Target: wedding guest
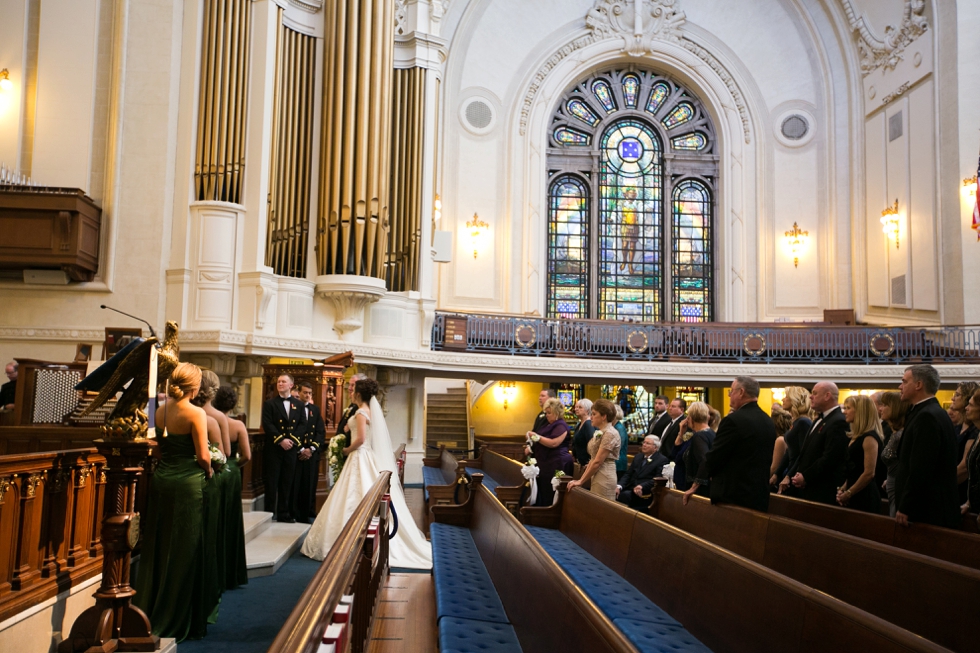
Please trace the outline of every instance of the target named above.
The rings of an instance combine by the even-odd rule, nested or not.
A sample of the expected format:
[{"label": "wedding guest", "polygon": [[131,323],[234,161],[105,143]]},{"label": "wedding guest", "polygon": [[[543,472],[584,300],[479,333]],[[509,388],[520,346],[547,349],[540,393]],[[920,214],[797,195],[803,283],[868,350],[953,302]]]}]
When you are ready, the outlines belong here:
[{"label": "wedding guest", "polygon": [[640,453],[635,456],[629,468],[622,478],[616,489],[616,500],[633,508],[643,508],[649,505],[651,499],[650,495],[653,490],[653,479],[661,476],[664,465],[668,464],[668,459],[659,452],[660,438],[650,435],[645,437],[641,445]]},{"label": "wedding guest", "polygon": [[573,412],[579,418],[579,422],[573,434],[572,441],[572,449],[574,458],[583,468],[587,465],[590,457],[587,450],[587,446],[594,434],[594,429],[592,425],[590,416],[593,402],[588,399],[581,399],[574,404]]},{"label": "wedding guest", "polygon": [[785,434],[792,428],[792,418],[789,412],[782,408],[779,403],[773,403],[771,410],[771,416],[777,434],[777,438],[775,443],[772,462],[770,468],[770,487],[778,486],[778,481],[781,477],[781,473],[785,467],[788,456],[787,446],[785,440]]},{"label": "wedding guest", "polygon": [[295,476],[294,507],[292,513],[299,523],[312,523],[316,515],[316,492],[319,474],[320,451],[325,441],[325,424],[319,408],[312,403],[313,387],[307,380],[299,383],[300,399],[304,406],[307,428],[302,437],[297,456],[297,464]]},{"label": "wedding guest", "polygon": [[786,448],[786,453],[777,472],[775,481],[771,478],[772,484],[777,485],[785,478],[787,471],[797,465],[803,440],[814,424],[810,418],[811,405],[810,400],[810,392],[799,386],[791,386],[784,389],[784,396],[780,406],[791,414],[792,426],[783,437]]},{"label": "wedding guest", "polygon": [[710,478],[697,476],[708,453],[711,449],[716,437],[715,431],[709,426],[710,414],[710,407],[702,402],[694,402],[688,407],[686,420],[684,425],[686,442],[683,453],[676,456],[675,465],[675,485],[677,466],[684,467],[684,488],[678,487],[681,491],[688,491],[695,482],[699,486],[695,493],[701,496],[709,497],[710,487]]},{"label": "wedding guest", "polygon": [[616,462],[616,466],[617,478],[626,472],[628,465],[628,459],[627,455],[628,445],[628,434],[624,424],[622,422],[624,415],[622,408],[619,404],[615,404],[616,413],[616,417],[613,424],[619,435],[621,444],[619,456]]},{"label": "wedding guest", "polygon": [[604,398],[596,401],[593,405],[591,415],[596,432],[588,447],[591,459],[580,479],[571,481],[567,486],[569,490],[591,480],[591,492],[610,500],[615,500],[617,481],[614,462],[619,458],[620,436],[612,424],[616,416],[614,403]]},{"label": "wedding guest", "polygon": [[710,407],[710,413],[709,426],[713,431],[717,432],[721,422],[722,418],[721,412],[713,407]]},{"label": "wedding guest", "polygon": [[790,466],[780,485],[780,492],[790,494],[807,500],[836,505],[837,490],[844,481],[844,468],[847,452],[847,425],[839,406],[839,389],[833,382],[823,381],[815,385],[810,396],[811,407],[818,415],[812,426],[801,440],[800,453],[795,465]]},{"label": "wedding guest", "polygon": [[880,443],[882,436],[880,421],[874,402],[870,397],[859,395],[851,395],[845,399],[842,410],[846,423],[850,424],[845,481],[839,490],[836,498],[839,505],[874,514],[880,514],[881,500],[877,485],[874,481]]},{"label": "wedding guest", "polygon": [[245,553],[245,540],[241,498],[242,490],[242,480],[241,469],[251,460],[251,451],[246,426],[241,420],[226,417],[228,413],[237,405],[238,398],[237,393],[231,386],[221,386],[217,391],[211,404],[227,418],[230,451],[226,465],[230,471],[228,497],[225,515],[225,524],[223,533],[225,562],[224,587],[227,591],[248,583]]},{"label": "wedding guest", "polygon": [[282,374],[277,379],[276,385],[277,395],[265,402],[262,409],[262,427],[266,437],[264,453],[265,477],[265,507],[267,511],[272,511],[274,520],[289,523],[295,523],[295,519],[289,514],[295,469],[297,460],[297,448],[306,429],[305,411],[301,402],[290,395],[295,381],[289,374]]},{"label": "wedding guest", "polygon": [[5,410],[13,410],[15,406],[16,390],[18,371],[18,364],[15,360],[5,365],[5,373],[8,381],[0,387],[0,409]]},{"label": "wedding guest", "polygon": [[880,399],[881,405],[880,415],[883,421],[889,425],[891,435],[882,450],[881,457],[886,468],[886,480],[884,486],[890,506],[890,515],[894,518],[896,511],[895,486],[895,480],[898,468],[898,448],[900,444],[904,427],[906,416],[910,407],[909,403],[902,400],[899,392],[883,392]]},{"label": "wedding guest", "polygon": [[661,437],[664,431],[670,423],[671,419],[667,412],[667,407],[670,399],[664,395],[657,395],[654,401],[654,415],[650,420],[646,434]]},{"label": "wedding guest", "polygon": [[537,498],[535,506],[551,506],[554,500],[554,490],[551,482],[555,472],[560,470],[567,475],[573,474],[573,459],[569,450],[570,430],[563,417],[565,412],[563,404],[556,398],[550,397],[543,403],[543,411],[545,415],[545,424],[536,431],[529,431],[526,436],[530,444],[526,449],[527,453],[536,460],[539,471],[537,482]]},{"label": "wedding guest", "polygon": [[[891,428],[882,416],[883,406],[881,399],[883,392],[879,391],[872,393],[871,398],[875,406],[881,421],[882,431],[883,436],[881,448],[882,454],[891,436]],[[887,478],[887,468],[884,460],[880,454],[875,474],[875,484],[883,491]]]},{"label": "wedding guest", "polygon": [[190,363],[181,363],[172,373],[167,391],[172,400],[157,409],[155,417],[160,460],[149,487],[148,504],[141,523],[141,557],[138,569],[133,603],[147,614],[152,624],[154,635],[175,638],[179,642],[189,638],[200,638],[206,636],[208,617],[216,606],[208,604],[205,583],[205,568],[214,562],[205,552],[204,495],[212,470],[207,438],[207,417],[203,409],[190,404],[200,389],[201,369]]},{"label": "wedding guest", "polygon": [[959,494],[959,500],[961,504],[967,502],[968,486],[968,456],[978,436],[978,427],[965,416],[966,407],[971,397],[980,387],[976,382],[968,381],[959,383],[951,401],[950,415],[956,414],[957,418],[952,421],[957,428],[957,458],[958,462],[957,471],[957,478]]},{"label": "wedding guest", "polygon": [[687,407],[687,403],[685,399],[679,397],[672,400],[668,406],[667,412],[671,421],[664,430],[661,439],[661,452],[667,457],[672,460],[675,458],[673,449],[680,429],[680,423],[684,418]]},{"label": "wedding guest", "polygon": [[[961,507],[962,513],[975,512],[980,512],[980,444],[975,440],[968,453],[967,464],[968,476],[967,485],[968,489],[967,500]],[[966,406],[966,418],[975,426],[980,425],[980,388],[973,393]]]},{"label": "wedding guest", "polygon": [[547,417],[545,413],[544,407],[547,401],[556,397],[555,389],[547,388],[540,391],[538,399],[541,410],[536,417],[533,425],[530,431],[537,433],[547,422]]}]

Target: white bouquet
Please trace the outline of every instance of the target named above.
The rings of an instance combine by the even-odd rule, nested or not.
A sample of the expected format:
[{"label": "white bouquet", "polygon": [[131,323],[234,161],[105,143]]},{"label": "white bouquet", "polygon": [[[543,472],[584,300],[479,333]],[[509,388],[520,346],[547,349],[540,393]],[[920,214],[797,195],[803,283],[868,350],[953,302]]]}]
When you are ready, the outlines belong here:
[{"label": "white bouquet", "polygon": [[675,488],[673,477],[674,479],[674,473],[675,463],[671,462],[664,466],[662,472],[662,476],[666,478],[668,482],[667,487],[671,489]]},{"label": "white bouquet", "polygon": [[221,472],[227,463],[227,458],[223,452],[213,443],[209,443],[209,451],[211,464],[215,471]]},{"label": "white bouquet", "polygon": [[341,472],[347,456],[343,453],[346,443],[344,434],[337,434],[330,441],[328,449],[329,459],[329,464],[331,472],[332,481],[336,482]]},{"label": "white bouquet", "polygon": [[554,476],[551,481],[552,486],[553,490],[557,492],[560,485],[560,479],[566,475],[562,470],[556,470]]}]

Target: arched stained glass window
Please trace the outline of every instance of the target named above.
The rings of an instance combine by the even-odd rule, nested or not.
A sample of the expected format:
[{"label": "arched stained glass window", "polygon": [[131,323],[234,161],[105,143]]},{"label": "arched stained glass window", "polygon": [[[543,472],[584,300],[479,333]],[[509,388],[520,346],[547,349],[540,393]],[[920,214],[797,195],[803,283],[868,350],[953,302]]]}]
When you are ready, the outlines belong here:
[{"label": "arched stained glass window", "polygon": [[616,104],[611,89],[605,80],[596,80],[592,85],[592,92],[606,111],[608,113],[616,110]]},{"label": "arched stained glass window", "polygon": [[551,317],[649,321],[707,321],[713,319],[713,199],[718,169],[713,123],[695,95],[673,80],[648,70],[612,70],[600,71],[571,87],[557,104],[551,123],[552,141],[548,151],[549,193],[546,302],[545,313]]},{"label": "arched stained glass window", "polygon": [[630,74],[623,77],[622,80],[622,86],[624,101],[627,108],[636,108],[638,95],[640,87],[640,79],[635,75]]},{"label": "arched stained glass window", "polygon": [[712,274],[711,247],[711,196],[704,184],[696,180],[684,180],[675,187],[672,199],[672,248],[671,273],[673,284],[673,322],[697,322],[712,321],[710,294]]},{"label": "arched stained glass window", "polygon": [[570,318],[588,318],[589,277],[589,223],[588,191],[580,179],[565,175],[552,182],[550,196],[548,246],[549,256],[547,311],[549,315]]}]

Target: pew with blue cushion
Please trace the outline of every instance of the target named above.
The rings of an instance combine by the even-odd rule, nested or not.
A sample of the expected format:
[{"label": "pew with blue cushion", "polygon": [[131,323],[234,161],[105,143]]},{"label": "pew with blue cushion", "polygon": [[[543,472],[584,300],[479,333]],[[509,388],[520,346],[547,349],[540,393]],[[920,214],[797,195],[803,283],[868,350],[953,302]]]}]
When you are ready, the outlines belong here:
[{"label": "pew with blue cushion", "polygon": [[[435,505],[446,505],[456,503],[454,498],[457,494],[456,482],[458,477],[457,471],[458,461],[453,454],[446,450],[445,445],[440,445],[438,456],[424,458],[422,470],[425,506],[427,516],[429,515],[429,508]],[[426,522],[427,528],[430,522],[428,516]]]},{"label": "pew with blue cushion", "polygon": [[[577,488],[569,492],[563,482],[557,504],[550,508],[522,508],[520,517],[562,567],[634,642],[649,641],[675,632],[668,618],[681,623],[689,634],[718,653],[816,653],[822,651],[886,652],[939,651],[948,650],[871,614],[663,522]],[[638,595],[660,607],[653,611]],[[549,525],[552,530],[534,528]]]},{"label": "pew with blue cushion", "polygon": [[522,474],[523,464],[499,453],[482,447],[478,458],[460,461],[459,466],[467,475],[471,476],[476,473],[484,474],[483,486],[495,493],[508,510],[516,516],[520,508],[527,503],[530,492],[528,485]]}]

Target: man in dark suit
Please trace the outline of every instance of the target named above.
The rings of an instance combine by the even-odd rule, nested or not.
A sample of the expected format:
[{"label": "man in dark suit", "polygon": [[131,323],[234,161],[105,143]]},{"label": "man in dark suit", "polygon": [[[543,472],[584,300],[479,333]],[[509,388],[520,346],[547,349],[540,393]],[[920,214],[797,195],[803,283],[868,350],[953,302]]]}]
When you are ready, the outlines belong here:
[{"label": "man in dark suit", "polygon": [[293,524],[296,520],[290,513],[298,448],[306,429],[304,405],[290,394],[294,381],[290,375],[284,374],[277,378],[277,395],[264,403],[262,410],[262,429],[266,436],[264,454],[265,476],[265,506],[267,511],[273,512],[273,520]]},{"label": "man in dark suit", "polygon": [[539,396],[539,404],[542,409],[537,416],[531,430],[534,433],[539,433],[541,428],[543,428],[548,422],[543,407],[545,403],[550,398],[556,397],[556,393],[554,389],[548,388],[540,391]]},{"label": "man in dark suit", "polygon": [[654,401],[654,416],[650,419],[647,431],[647,435],[654,435],[660,438],[666,428],[670,423],[670,418],[667,412],[669,400],[665,395],[658,395]]},{"label": "man in dark suit", "polygon": [[679,433],[680,425],[685,416],[687,405],[686,400],[682,398],[675,398],[670,403],[667,410],[667,415],[670,421],[660,437],[661,443],[660,449],[661,453],[669,459],[672,458],[672,454],[675,447],[675,441]]},{"label": "man in dark suit", "polygon": [[803,438],[797,464],[789,470],[781,483],[780,491],[806,500],[836,505],[837,489],[844,483],[849,427],[839,406],[839,389],[833,382],[818,382],[811,391],[811,408],[818,413],[818,417]]},{"label": "man in dark suit", "polygon": [[911,522],[926,523],[949,528],[958,528],[961,522],[957,485],[957,452],[956,431],[947,413],[935,398],[940,382],[939,373],[930,365],[913,365],[905,370],[900,388],[901,399],[912,404],[905,421],[905,426],[899,446],[899,465],[896,475],[896,521],[905,527]]},{"label": "man in dark suit", "polygon": [[588,399],[580,399],[574,406],[573,411],[579,419],[579,423],[573,434],[572,441],[572,451],[574,459],[584,468],[589,462],[591,458],[586,447],[594,435],[595,430],[591,422],[591,415],[592,401]]},{"label": "man in dark suit", "polygon": [[[711,503],[728,503],[766,512],[769,502],[769,473],[776,436],[775,427],[771,418],[758,405],[759,383],[751,377],[739,376],[733,381],[730,394],[731,413],[722,420],[713,444],[695,477],[709,480]],[[700,486],[696,481],[684,495],[683,501],[685,505]]]},{"label": "man in dark suit", "polygon": [[13,410],[15,404],[17,379],[18,373],[18,362],[12,361],[5,366],[5,373],[9,381],[0,386],[0,409],[7,410]]},{"label": "man in dark suit", "polygon": [[[643,508],[649,505],[654,479],[662,475],[663,467],[670,461],[659,452],[660,440],[657,436],[645,436],[641,446],[641,452],[636,455],[617,488],[617,501],[627,504],[632,508]],[[648,498],[641,498],[641,495]]]},{"label": "man in dark suit", "polygon": [[316,491],[319,473],[320,452],[325,440],[325,424],[320,409],[312,403],[313,388],[311,383],[304,381],[299,384],[300,401],[304,404],[304,415],[307,427],[301,439],[297,456],[297,463],[295,475],[294,508],[291,513],[300,523],[311,523],[316,514]]},{"label": "man in dark suit", "polygon": [[349,421],[354,415],[358,409],[357,405],[354,401],[354,389],[357,381],[367,377],[363,374],[353,374],[347,384],[349,403],[338,422],[336,433],[345,435],[345,446],[350,446],[351,442],[351,435]]}]

